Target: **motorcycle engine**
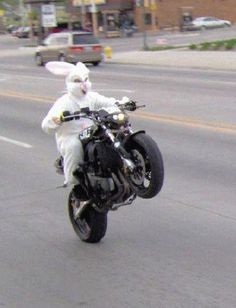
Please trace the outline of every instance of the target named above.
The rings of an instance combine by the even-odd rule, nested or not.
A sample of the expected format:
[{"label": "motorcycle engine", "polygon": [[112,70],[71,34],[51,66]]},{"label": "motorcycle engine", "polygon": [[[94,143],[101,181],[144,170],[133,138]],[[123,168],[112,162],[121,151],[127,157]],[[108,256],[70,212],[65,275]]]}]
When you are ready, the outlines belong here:
[{"label": "motorcycle engine", "polygon": [[103,177],[97,176],[94,174],[89,173],[88,175],[90,182],[90,183],[94,190],[99,191],[97,190],[101,191],[105,192],[105,193],[113,191],[115,188],[115,186],[112,178],[110,177]]}]

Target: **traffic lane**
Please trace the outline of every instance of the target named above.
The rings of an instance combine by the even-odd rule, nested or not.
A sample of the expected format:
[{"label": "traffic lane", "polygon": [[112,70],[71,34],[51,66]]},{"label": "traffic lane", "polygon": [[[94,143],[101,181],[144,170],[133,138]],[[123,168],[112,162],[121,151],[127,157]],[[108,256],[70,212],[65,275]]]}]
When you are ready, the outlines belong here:
[{"label": "traffic lane", "polygon": [[[126,72],[122,78],[122,71],[117,70],[116,74],[112,75],[112,83],[117,89],[128,88],[131,92],[126,94],[132,99],[136,100],[142,104],[146,104],[145,110],[157,113],[169,115],[184,116],[202,120],[219,122],[223,120],[235,125],[234,109],[235,111],[235,74],[230,74],[232,79],[229,80],[225,73],[220,71],[214,73],[218,76],[214,78],[208,72],[197,70],[191,70],[186,76],[186,71],[177,69],[164,75],[158,72],[158,67],[156,70],[140,68],[140,71],[132,71],[132,66],[130,66],[130,72]],[[102,79],[108,83],[110,73],[102,72]],[[98,87],[98,90],[109,93],[110,86],[105,88]],[[99,78],[99,72],[97,72],[98,77],[94,76],[95,80]]]},{"label": "traffic lane", "polygon": [[[180,202],[189,202],[194,205],[210,209],[219,209],[219,213],[226,216],[230,213],[235,216],[233,204],[235,203],[234,193],[235,181],[235,171],[236,169],[234,157],[235,149],[235,134],[229,133],[225,129],[214,131],[210,130],[206,127],[202,128],[192,125],[187,127],[180,122],[177,124],[166,121],[164,123],[157,118],[153,119],[148,117],[144,118],[138,114],[133,113],[132,119],[137,125],[136,129],[141,129],[145,128],[156,140],[162,149],[162,141],[165,145],[163,157],[169,161],[165,168],[176,172],[171,176],[167,176],[167,180],[174,179],[177,189],[168,191],[171,196]],[[1,137],[29,145],[33,148],[23,150],[28,154],[23,154],[18,159],[26,159],[26,171],[29,162],[35,154],[44,164],[49,161],[43,156],[45,146],[50,149],[50,162],[47,167],[41,168],[41,162],[33,159],[33,164],[39,166],[39,173],[43,170],[51,170],[53,161],[57,154],[55,146],[54,136],[50,136],[43,133],[41,129],[41,122],[49,108],[48,104],[31,104],[31,101],[24,102],[11,100],[6,103],[1,116]],[[10,142],[11,149],[20,148]],[[6,149],[6,157],[2,160],[7,162],[9,158]],[[178,178],[184,171],[184,177]],[[6,141],[1,140],[1,143],[6,145]],[[17,165],[22,166],[22,162],[18,162]],[[196,181],[192,184],[192,177]],[[5,165],[11,165],[10,162]]]},{"label": "traffic lane", "polygon": [[[4,220],[1,224],[1,246],[5,248],[1,254],[1,288],[2,292],[1,301],[10,307],[24,305],[24,307],[40,307],[41,302],[50,303],[50,307],[70,307],[83,303],[90,307],[139,307],[174,306],[189,307],[194,305],[198,307],[234,307],[236,298],[234,290],[235,268],[235,250],[233,234],[235,234],[235,223],[224,219],[181,206],[177,206],[171,202],[160,198],[158,202],[153,203],[141,201],[130,207],[125,208],[109,215],[109,227],[106,238],[99,244],[91,246],[82,243],[77,239],[68,223],[65,211],[61,209],[61,204],[57,204],[58,209],[42,206],[40,212],[32,211],[29,216],[19,215]],[[46,196],[51,197],[55,201],[53,193]],[[11,228],[14,221],[15,231]]]},{"label": "traffic lane", "polygon": [[[234,159],[235,147],[235,134],[223,129],[212,130],[212,127],[205,127],[201,128],[197,125],[185,123],[173,123],[168,120],[164,122],[158,118],[144,117],[137,113],[131,114],[134,124],[138,123],[137,129],[149,129],[151,135],[157,138],[158,143],[164,139],[167,146],[167,152],[164,152],[164,158],[169,157],[171,164],[171,171],[176,170],[175,174],[179,175],[180,170],[185,171],[185,176],[180,180],[176,180],[178,188],[175,193],[181,192],[181,202],[192,200],[196,206],[198,199],[205,199],[201,201],[201,205],[208,207],[219,207],[220,211],[229,211],[225,204],[233,205],[235,201],[234,197],[235,171],[236,168]],[[1,118],[1,136],[13,140],[30,145],[33,149],[29,149],[28,153],[36,152],[39,157],[42,150],[44,154],[44,146],[50,147],[56,158],[57,153],[55,147],[54,135],[50,136],[43,133],[41,127],[41,122],[51,105],[25,101],[12,99],[5,102]],[[198,186],[194,183],[185,194],[181,188],[181,183],[186,182],[182,187],[189,186],[192,177],[198,182]],[[161,133],[164,128],[168,128],[162,137]],[[223,186],[226,196],[221,194]],[[171,191],[171,195],[175,197],[174,191]],[[53,157],[51,157],[51,164],[53,161]]]},{"label": "traffic lane", "polygon": [[[212,73],[194,70],[186,75],[186,71],[177,70],[158,75],[158,70],[140,68],[132,73],[132,69],[123,71],[119,66],[114,66],[118,69],[112,74],[109,66],[104,66],[100,69],[91,69],[91,80],[93,83],[93,89],[107,96],[114,96],[119,99],[123,96],[127,96],[138,101],[142,104],[146,104],[146,110],[148,111],[170,116],[172,115],[189,117],[190,122],[194,118],[200,120],[219,122],[224,122],[235,125],[234,112],[235,108],[234,97],[234,84],[235,74],[223,72],[215,72],[218,78],[212,78]],[[42,69],[42,75],[38,76],[31,74],[20,75],[4,74],[0,83],[0,95],[30,96],[48,101],[54,100],[62,94],[65,89],[64,77],[55,77]]]},{"label": "traffic lane", "polygon": [[[173,123],[168,120],[164,122],[158,118],[144,117],[137,113],[131,113],[131,119],[138,124],[137,129],[145,129],[150,131],[150,134],[156,138],[158,143],[167,135],[164,143],[168,146],[164,156],[169,157],[172,164],[171,170],[176,170],[176,175],[181,170],[185,170],[186,174],[181,181],[175,181],[178,183],[186,182],[187,187],[191,181],[192,176],[198,181],[201,188],[199,194],[194,192],[197,186],[193,185],[194,189],[188,189],[187,194],[183,193],[185,199],[181,199],[181,201],[187,200],[193,198],[194,204],[198,200],[199,196],[204,196],[203,204],[211,207],[214,203],[219,204],[220,209],[224,211],[225,207],[221,208],[225,202],[221,199],[225,197],[221,193],[223,186],[229,194],[225,199],[227,203],[232,204],[235,202],[233,193],[235,181],[235,172],[236,168],[234,159],[235,147],[235,133],[231,133],[224,129],[213,130],[209,127],[200,128],[193,123],[185,126],[185,123]],[[32,147],[27,153],[37,152],[39,156],[42,150],[44,154],[44,146],[50,147],[56,157],[55,141],[53,135],[49,136],[42,132],[41,123],[51,104],[19,100],[10,98],[2,104],[1,125],[1,136],[9,139],[28,144]],[[182,191],[179,186],[176,192]],[[164,130],[164,136],[160,135]],[[217,194],[218,197],[212,202]],[[211,185],[206,185],[209,181]],[[208,193],[214,191],[214,194]]]},{"label": "traffic lane", "polygon": [[[235,275],[235,246],[231,244],[232,234],[235,234],[235,223],[209,213],[202,212],[167,199],[161,195],[152,201],[137,200],[134,205],[120,210],[109,215],[109,226],[107,234],[101,244],[91,247],[83,244],[77,240],[69,223],[65,207],[66,199],[63,191],[59,190],[18,198],[16,203],[5,201],[10,212],[2,217],[1,230],[1,239],[5,249],[0,258],[4,267],[1,277],[4,284],[1,289],[5,290],[3,298],[7,303],[27,303],[26,297],[31,300],[29,306],[40,302],[44,293],[44,301],[51,303],[52,307],[63,303],[67,306],[85,301],[88,306],[107,307],[114,303],[113,307],[143,307],[145,304],[155,308],[157,304],[169,306],[176,302],[183,307],[188,307],[193,302],[199,306],[203,306],[207,303],[216,307],[222,307],[223,303],[229,307],[233,306],[235,299],[233,284]],[[24,206],[20,213],[16,210],[22,202]],[[14,230],[12,230],[12,222],[14,222]],[[23,286],[22,280],[26,281]]]},{"label": "traffic lane", "polygon": [[[178,303],[182,307],[189,307],[193,302],[198,306],[203,306],[207,303],[222,307],[223,303],[230,307],[236,302],[233,288],[235,261],[235,246],[231,244],[232,236],[235,232],[235,221],[213,212],[199,209],[191,202],[183,202],[181,193],[177,194],[178,183],[186,184],[186,175],[190,167],[178,162],[174,157],[182,155],[180,145],[174,151],[168,146],[176,139],[175,144],[179,145],[182,137],[182,131],[170,141],[170,136],[178,131],[177,127],[158,125],[156,134],[154,134],[156,123],[139,119],[135,126],[139,129],[145,127],[159,143],[165,163],[166,178],[163,190],[157,198],[150,200],[137,199],[133,205],[109,214],[109,226],[106,237],[100,244],[93,246],[83,244],[76,237],[67,217],[66,206],[68,191],[54,188],[59,178],[50,167],[54,152],[46,141],[44,149],[38,149],[31,155],[21,149],[22,153],[9,149],[10,145],[1,152],[1,160],[19,174],[19,165],[25,174],[16,180],[13,173],[6,176],[11,184],[11,196],[5,193],[1,201],[1,246],[5,248],[0,257],[2,266],[1,271],[3,296],[2,301],[11,305],[22,303],[31,307],[40,304],[43,300],[55,306],[72,306],[83,302],[89,306],[104,307],[137,307],[163,305],[169,306]],[[200,177],[196,164],[189,180],[198,189],[195,179]],[[188,130],[190,149],[193,144],[192,130]],[[21,195],[15,193],[19,184],[21,189]],[[31,174],[37,175],[36,181],[32,180]],[[199,159],[197,153],[193,151],[196,156],[193,160]],[[179,170],[173,167],[179,163]],[[38,190],[34,189],[38,183]],[[217,304],[214,300],[217,295]]]},{"label": "traffic lane", "polygon": [[162,194],[166,194],[169,200],[201,209],[207,211],[212,211],[219,215],[228,216],[235,220],[236,216],[235,204],[236,202],[235,192],[236,178],[236,165],[235,160],[236,142],[236,135],[226,132],[210,131],[206,129],[195,127],[186,127],[176,124],[172,125],[152,120],[147,121],[135,115],[132,117],[134,129],[142,127],[155,139],[163,154],[165,169],[165,183]]},{"label": "traffic lane", "polygon": [[[53,164],[55,159],[58,154],[56,149],[54,135],[50,136],[44,133],[41,128],[41,123],[49,108],[48,104],[32,104],[32,101],[10,98],[6,98],[0,104],[1,112],[0,116],[1,128],[0,136],[1,152],[1,161],[5,163],[1,167],[2,172],[0,196],[3,198],[11,196],[16,196],[31,192],[35,192],[46,189],[50,187],[50,182],[53,183],[52,187],[63,184],[63,178],[55,175]],[[48,170],[53,171],[47,173]]]},{"label": "traffic lane", "polygon": [[[145,76],[153,78],[154,77],[161,78],[173,78],[178,79],[180,76],[185,78],[186,81],[194,79],[196,80],[200,80],[203,82],[207,80],[222,82],[228,81],[233,83],[236,77],[236,73],[233,71],[221,70],[199,69],[174,67],[170,67],[143,65],[116,64],[110,63],[102,62],[99,66],[95,67],[93,65],[87,64],[86,65],[90,70],[91,77],[94,74],[100,75],[100,78],[108,78],[108,74],[111,78],[111,76],[116,75],[122,77],[128,76],[133,78],[137,78]],[[20,57],[14,56],[9,57],[6,55],[4,55],[4,63],[2,62],[0,63],[1,73],[15,72],[16,75],[25,75],[29,74],[35,76],[45,77],[54,76],[46,70],[45,67],[39,67],[35,65],[34,59],[33,55],[23,55],[22,53]]]},{"label": "traffic lane", "polygon": [[44,101],[46,102],[39,102],[32,99],[25,99],[24,96],[20,97],[5,96],[1,98],[0,106],[1,110],[0,117],[1,125],[1,130],[0,135],[13,140],[28,144],[34,148],[35,150],[44,148],[45,144],[51,143],[52,136],[47,135],[42,131],[41,124],[43,119],[51,106],[52,102]]},{"label": "traffic lane", "polygon": [[[1,228],[1,246],[5,248],[0,258],[5,267],[1,271],[3,296],[2,301],[14,306],[13,302],[31,307],[43,301],[51,303],[51,307],[63,305],[67,307],[83,302],[92,307],[142,307],[148,305],[153,308],[157,305],[170,306],[177,303],[182,307],[189,307],[193,302],[198,306],[203,306],[207,303],[216,307],[222,307],[223,303],[230,308],[235,302],[234,281],[235,273],[235,248],[232,237],[235,232],[235,222],[176,203],[160,196],[151,201],[137,200],[134,205],[120,210],[109,215],[109,228],[106,236],[100,244],[91,247],[81,243],[76,237],[69,223],[66,211],[66,198],[62,190],[58,190],[23,197],[17,199],[17,204],[5,201],[11,211],[2,217]],[[21,204],[25,204],[20,213],[16,210]],[[14,230],[11,228],[14,221]]]}]

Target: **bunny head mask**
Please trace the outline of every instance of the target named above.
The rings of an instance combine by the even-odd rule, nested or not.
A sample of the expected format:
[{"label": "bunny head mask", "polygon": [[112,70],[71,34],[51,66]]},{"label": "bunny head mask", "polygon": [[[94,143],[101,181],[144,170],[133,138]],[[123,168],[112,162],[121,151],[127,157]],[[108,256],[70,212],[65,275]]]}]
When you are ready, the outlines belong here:
[{"label": "bunny head mask", "polygon": [[68,93],[72,95],[77,98],[80,98],[86,95],[87,93],[91,88],[91,83],[89,80],[89,71],[88,69],[83,63],[79,62],[75,65],[74,65],[70,63],[55,61],[51,61],[46,64],[46,69],[48,70],[52,73],[56,75],[66,76],[66,85]]}]

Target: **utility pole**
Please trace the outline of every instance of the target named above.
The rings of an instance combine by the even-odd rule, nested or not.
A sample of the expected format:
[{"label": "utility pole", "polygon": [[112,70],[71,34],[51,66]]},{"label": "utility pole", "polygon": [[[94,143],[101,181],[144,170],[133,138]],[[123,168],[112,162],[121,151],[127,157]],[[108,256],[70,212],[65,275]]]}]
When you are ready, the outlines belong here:
[{"label": "utility pole", "polygon": [[146,12],[145,8],[147,0],[146,2],[146,0],[142,0],[141,10],[142,20],[143,36],[143,49],[146,50],[148,49],[147,40],[146,26],[146,22],[145,17]]},{"label": "utility pole", "polygon": [[25,12],[24,7],[23,0],[19,0],[19,10],[21,21],[21,26],[24,26],[25,24]]},{"label": "utility pole", "polygon": [[91,2],[91,10],[92,18],[93,34],[96,36],[98,36],[98,31],[97,16],[97,10],[96,6],[94,2],[94,0],[89,1]]},{"label": "utility pole", "polygon": [[85,14],[86,16],[85,7],[84,0],[81,0],[81,22],[82,28],[85,28]]}]

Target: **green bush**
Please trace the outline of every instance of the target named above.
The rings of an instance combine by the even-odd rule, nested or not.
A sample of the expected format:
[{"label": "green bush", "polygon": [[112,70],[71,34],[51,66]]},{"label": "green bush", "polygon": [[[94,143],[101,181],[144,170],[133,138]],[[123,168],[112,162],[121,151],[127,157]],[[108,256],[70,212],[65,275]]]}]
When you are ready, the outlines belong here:
[{"label": "green bush", "polygon": [[225,42],[225,49],[228,50],[229,50],[233,49],[236,44],[236,40],[234,39],[230,40],[229,40]]},{"label": "green bush", "polygon": [[188,47],[192,50],[196,50],[197,49],[197,45],[196,44],[192,44]]},{"label": "green bush", "polygon": [[205,42],[198,44],[193,44],[189,45],[189,49],[193,50],[197,50],[196,49],[204,51],[209,50],[219,50],[221,47],[225,49],[225,50],[229,50],[233,49],[236,45],[236,39],[230,39],[228,40],[224,40],[209,42]]},{"label": "green bush", "polygon": [[162,45],[164,46],[159,46],[149,47],[145,50],[152,51],[160,51],[164,50],[175,49],[180,48],[178,47],[167,45]]},{"label": "green bush", "polygon": [[225,42],[223,41],[216,41],[212,43],[212,46],[214,50],[217,50],[221,48],[222,47],[224,47]]},{"label": "green bush", "polygon": [[200,46],[200,50],[209,50],[209,49],[211,45],[211,43],[209,42],[203,42],[205,43],[201,43]]}]

